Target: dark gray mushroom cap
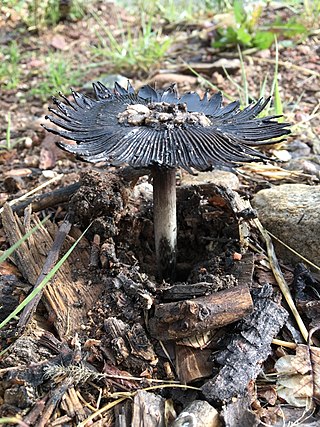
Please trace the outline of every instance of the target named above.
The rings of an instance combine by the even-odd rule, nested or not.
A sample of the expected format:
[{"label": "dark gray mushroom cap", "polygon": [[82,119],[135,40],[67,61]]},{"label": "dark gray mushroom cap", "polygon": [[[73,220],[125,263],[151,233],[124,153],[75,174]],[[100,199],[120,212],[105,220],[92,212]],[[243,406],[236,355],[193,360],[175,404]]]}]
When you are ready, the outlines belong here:
[{"label": "dark gray mushroom cap", "polygon": [[74,101],[70,102],[64,95],[60,94],[64,102],[53,97],[57,109],[48,108],[54,114],[45,117],[62,129],[43,127],[48,131],[65,138],[76,141],[77,145],[58,142],[59,147],[76,155],[83,160],[91,162],[105,162],[111,165],[129,164],[134,167],[149,167],[153,165],[176,168],[181,167],[189,171],[191,167],[201,171],[219,167],[235,167],[244,162],[265,161],[266,157],[252,147],[276,142],[270,140],[289,134],[288,123],[280,123],[276,121],[279,116],[257,117],[271,99],[261,99],[240,111],[238,100],[222,108],[222,96],[219,92],[209,98],[207,94],[201,99],[196,93],[187,93],[179,98],[174,85],[164,90],[156,90],[148,85],[143,87],[136,93],[129,83],[127,90],[116,83],[112,92],[101,83],[93,84],[96,100],[72,91]]}]

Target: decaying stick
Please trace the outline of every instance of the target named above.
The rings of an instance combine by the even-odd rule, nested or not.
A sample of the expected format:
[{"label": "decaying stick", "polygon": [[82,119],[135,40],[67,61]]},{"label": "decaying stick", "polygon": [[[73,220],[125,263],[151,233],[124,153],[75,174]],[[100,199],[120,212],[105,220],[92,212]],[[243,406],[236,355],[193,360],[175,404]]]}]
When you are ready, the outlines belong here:
[{"label": "decaying stick", "polygon": [[81,184],[77,182],[59,189],[39,195],[34,196],[20,203],[13,206],[11,209],[19,215],[23,214],[24,209],[31,204],[32,210],[34,212],[38,212],[44,209],[51,207],[55,207],[60,204],[67,202],[74,193],[79,189]]},{"label": "decaying stick", "polygon": [[[27,199],[20,203],[12,205],[12,210],[18,214],[18,215],[22,215],[25,208],[31,204],[32,210],[34,212],[38,212],[44,209],[57,206],[59,204],[66,203],[71,197],[79,189],[81,185],[81,181],[80,181],[55,190],[40,195],[36,195]],[[137,170],[133,168],[128,166],[129,167],[124,167],[115,172],[129,184],[133,187],[137,181],[140,177],[149,173],[150,171],[146,169]]]},{"label": "decaying stick", "polygon": [[156,305],[154,316],[149,323],[150,331],[151,335],[158,339],[167,340],[178,339],[188,337],[201,332],[204,332],[224,326],[240,319],[251,312],[252,308],[252,301],[248,286],[241,285],[202,297],[188,300]]}]

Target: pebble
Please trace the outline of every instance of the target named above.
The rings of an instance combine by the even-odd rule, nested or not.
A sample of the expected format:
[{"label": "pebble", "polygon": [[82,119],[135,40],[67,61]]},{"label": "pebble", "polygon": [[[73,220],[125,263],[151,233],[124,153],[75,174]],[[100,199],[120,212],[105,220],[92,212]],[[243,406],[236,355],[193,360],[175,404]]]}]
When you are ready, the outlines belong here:
[{"label": "pebble", "polygon": [[[253,198],[252,205],[258,214],[258,217],[265,228],[297,252],[320,267],[320,242],[319,238],[320,232],[320,186],[311,186],[303,184],[284,184],[272,188],[259,191]],[[274,241],[277,255],[286,261],[295,263],[302,260],[282,245]]]},{"label": "pebble", "polygon": [[302,157],[310,155],[311,151],[311,148],[305,143],[299,140],[295,140],[288,144],[286,148],[290,153],[293,159]]},{"label": "pebble", "polygon": [[320,162],[318,163],[314,161],[312,161],[309,157],[307,158],[297,158],[293,159],[284,165],[283,164],[283,168],[287,170],[300,171],[306,174],[313,175],[314,175],[320,178]]}]

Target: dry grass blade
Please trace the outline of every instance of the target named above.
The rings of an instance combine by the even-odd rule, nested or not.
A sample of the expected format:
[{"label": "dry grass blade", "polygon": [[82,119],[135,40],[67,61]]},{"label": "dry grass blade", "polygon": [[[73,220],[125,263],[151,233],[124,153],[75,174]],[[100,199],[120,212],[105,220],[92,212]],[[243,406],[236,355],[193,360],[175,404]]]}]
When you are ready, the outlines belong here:
[{"label": "dry grass blade", "polygon": [[[304,67],[293,64],[291,62],[287,61],[278,61],[278,65],[282,66],[286,68],[291,69],[302,72],[303,74],[312,75],[317,76],[315,77],[320,77],[320,73],[314,70]],[[259,62],[263,62],[273,64],[275,64],[276,60],[267,58],[263,58],[254,56],[251,57],[254,61]]]},{"label": "dry grass blade", "polygon": [[23,421],[16,417],[3,417],[5,418],[0,418],[0,424],[2,424],[9,425],[7,424],[17,425],[23,427],[29,427],[29,425],[23,422]]},{"label": "dry grass blade", "polygon": [[294,254],[300,258],[305,262],[314,268],[320,271],[320,267],[315,264],[300,254],[292,248],[286,244],[281,240],[274,235],[269,231],[268,232],[268,233],[271,237],[277,241],[282,245],[285,247]]},{"label": "dry grass blade", "polygon": [[[133,398],[137,392],[114,393],[115,396],[123,396],[114,401],[109,403],[92,414],[88,418],[82,422],[78,424],[78,427],[85,427],[88,423],[93,421],[93,419],[107,411],[120,403],[125,400],[129,398]],[[182,384],[163,384],[161,385],[157,385],[144,388],[142,390],[146,391],[159,389],[166,388],[173,388],[171,387],[177,388],[190,389],[199,391],[199,388],[186,385]]]},{"label": "dry grass blade", "polygon": [[282,273],[276,256],[271,238],[268,233],[264,228],[258,218],[253,221],[256,226],[259,230],[266,244],[268,256],[271,268],[281,291],[287,302],[294,316],[299,327],[301,333],[304,339],[308,342],[308,331],[304,324],[302,319],[296,307],[290,292],[290,290],[284,278]]},{"label": "dry grass blade", "polygon": [[128,396],[124,397],[122,397],[114,401],[109,403],[98,410],[92,414],[85,420],[77,425],[79,426],[77,427],[84,427],[88,425],[97,417],[101,415],[105,412],[122,402],[128,398],[130,396],[126,397]]}]

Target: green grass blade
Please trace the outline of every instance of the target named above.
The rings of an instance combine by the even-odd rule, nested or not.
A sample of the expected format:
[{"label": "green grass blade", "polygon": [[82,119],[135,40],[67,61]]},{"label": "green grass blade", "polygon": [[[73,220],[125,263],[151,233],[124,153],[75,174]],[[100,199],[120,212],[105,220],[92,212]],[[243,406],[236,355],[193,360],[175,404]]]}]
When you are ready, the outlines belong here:
[{"label": "green grass blade", "polygon": [[[275,51],[276,55],[275,60],[275,66],[273,82],[272,86],[271,95],[274,99],[274,113],[277,115],[283,115],[283,106],[280,95],[278,80],[279,55],[279,51],[278,46],[277,39],[275,36]],[[283,118],[280,118],[279,121],[283,120]]]},{"label": "green grass blade", "polygon": [[34,290],[27,296],[23,302],[16,307],[16,309],[11,312],[4,321],[0,323],[0,329],[2,328],[12,319],[32,300],[45,286],[53,277],[59,269],[68,258],[90,227],[91,223],[66,253],[57,263],[50,271],[48,274]]},{"label": "green grass blade", "polygon": [[246,73],[245,66],[243,59],[242,53],[239,45],[237,45],[241,67],[242,83],[243,85],[244,101],[243,103],[246,107],[249,103],[249,97],[248,84],[247,77]]},{"label": "green grass blade", "polygon": [[45,224],[45,222],[49,219],[51,215],[48,215],[38,224],[29,231],[20,239],[13,245],[4,252],[0,257],[0,264],[6,260],[14,251],[36,231]]},{"label": "green grass blade", "polygon": [[225,98],[231,101],[234,101],[234,98],[223,91],[217,86],[212,83],[212,82],[208,80],[191,67],[187,62],[183,61],[183,62],[187,67],[199,80],[212,89],[218,91],[222,93]]}]

